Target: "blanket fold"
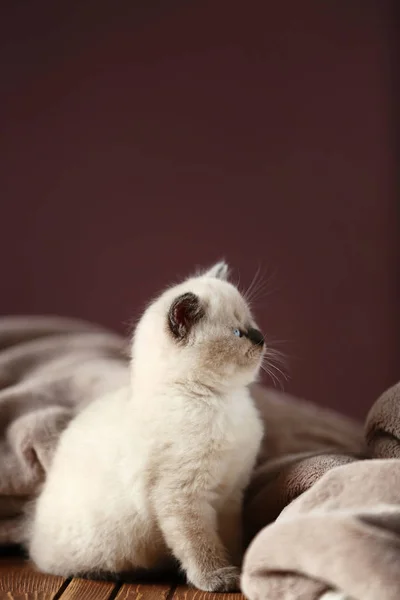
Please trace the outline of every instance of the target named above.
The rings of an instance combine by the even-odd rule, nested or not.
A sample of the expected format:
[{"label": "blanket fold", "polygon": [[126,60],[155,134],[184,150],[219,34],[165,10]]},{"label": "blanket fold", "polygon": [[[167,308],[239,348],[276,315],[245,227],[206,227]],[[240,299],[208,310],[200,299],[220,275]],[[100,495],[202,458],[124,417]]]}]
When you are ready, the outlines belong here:
[{"label": "blanket fold", "polygon": [[125,340],[101,327],[77,320],[51,317],[9,317],[0,319],[0,544],[18,543],[22,540],[21,517],[26,503],[36,492],[44,477],[61,432],[78,410],[98,396],[127,383],[129,375]]},{"label": "blanket fold", "polygon": [[385,391],[372,407],[366,419],[366,438],[371,455],[378,457],[383,457],[400,458],[400,382]]},{"label": "blanket fold", "polygon": [[263,529],[252,543],[246,556],[242,581],[243,589],[248,597],[254,599],[263,598],[289,600],[318,600],[324,588],[336,589],[356,600],[394,600],[400,597],[400,571],[398,566],[400,557],[400,460],[388,460],[379,459],[354,462],[337,467],[325,473],[312,487],[284,509],[274,524]]},{"label": "blanket fold", "polygon": [[[244,593],[252,600],[298,600],[323,600],[334,594],[353,600],[393,600],[400,597],[400,455],[400,384],[396,384],[382,395],[370,410],[365,425],[365,436],[368,452],[335,454],[323,453],[309,457],[294,457],[281,463],[274,474],[271,461],[262,468],[274,476],[263,480],[264,485],[257,484],[257,470],[249,487],[245,518],[250,526],[249,539],[262,530],[251,543],[245,558],[242,581]],[[266,526],[261,530],[263,518]]]}]

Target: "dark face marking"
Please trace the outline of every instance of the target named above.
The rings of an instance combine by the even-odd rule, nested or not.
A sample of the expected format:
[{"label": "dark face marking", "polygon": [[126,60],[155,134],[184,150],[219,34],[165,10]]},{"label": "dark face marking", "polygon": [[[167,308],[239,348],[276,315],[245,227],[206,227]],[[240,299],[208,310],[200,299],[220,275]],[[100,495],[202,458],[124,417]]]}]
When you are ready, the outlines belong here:
[{"label": "dark face marking", "polygon": [[192,293],[185,293],[174,300],[169,310],[168,317],[168,323],[170,330],[176,339],[182,340],[187,336],[191,329],[204,315],[204,310],[201,305],[199,297]]},{"label": "dark face marking", "polygon": [[263,346],[264,342],[264,339],[262,333],[258,330],[254,328],[249,328],[246,335],[251,342],[255,345],[259,346]]}]

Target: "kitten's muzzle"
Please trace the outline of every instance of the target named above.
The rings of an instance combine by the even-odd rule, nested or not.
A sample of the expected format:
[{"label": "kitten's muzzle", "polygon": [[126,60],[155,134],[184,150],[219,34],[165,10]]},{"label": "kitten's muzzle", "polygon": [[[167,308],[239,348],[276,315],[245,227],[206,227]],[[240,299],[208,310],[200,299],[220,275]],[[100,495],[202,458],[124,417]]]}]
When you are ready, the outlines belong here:
[{"label": "kitten's muzzle", "polygon": [[254,345],[263,347],[264,343],[264,338],[261,332],[258,330],[254,328],[249,328],[246,334],[246,336]]}]

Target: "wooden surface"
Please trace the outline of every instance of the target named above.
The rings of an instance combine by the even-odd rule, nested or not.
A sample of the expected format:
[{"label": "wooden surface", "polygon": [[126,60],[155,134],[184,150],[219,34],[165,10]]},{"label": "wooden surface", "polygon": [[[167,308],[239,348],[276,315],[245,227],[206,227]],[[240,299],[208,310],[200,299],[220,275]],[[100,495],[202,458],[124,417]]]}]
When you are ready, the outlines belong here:
[{"label": "wooden surface", "polygon": [[210,593],[202,592],[202,591],[184,586],[180,586],[175,589],[172,600],[218,600],[223,598],[223,600],[244,600],[244,596],[240,594],[230,594]]},{"label": "wooden surface", "polygon": [[0,600],[139,600],[245,600],[241,594],[218,594],[206,593],[184,586],[176,586],[169,584],[142,584],[138,583],[130,584],[117,584],[106,582],[78,579],[67,580],[61,577],[48,576],[37,572],[30,563],[19,557],[8,557],[0,556]]}]

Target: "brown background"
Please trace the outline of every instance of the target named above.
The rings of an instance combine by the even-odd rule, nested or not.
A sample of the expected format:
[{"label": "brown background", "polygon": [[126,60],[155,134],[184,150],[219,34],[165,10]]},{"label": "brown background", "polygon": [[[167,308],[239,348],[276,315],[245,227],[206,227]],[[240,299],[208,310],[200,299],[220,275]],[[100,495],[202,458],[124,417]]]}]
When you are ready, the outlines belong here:
[{"label": "brown background", "polygon": [[259,265],[271,279],[267,287],[273,293],[261,299],[257,312],[266,335],[285,342],[279,346],[288,354],[291,380],[285,389],[362,417],[376,396],[399,377],[399,303],[395,160],[394,33],[394,1],[344,0],[267,2],[263,0],[213,0],[197,2],[31,2],[3,1],[0,21],[1,99],[0,176],[1,220],[0,250],[1,272],[0,313],[60,313],[96,320],[125,331],[130,318],[137,315],[145,300],[173,278],[224,256],[234,265],[243,285],[248,284]]}]

